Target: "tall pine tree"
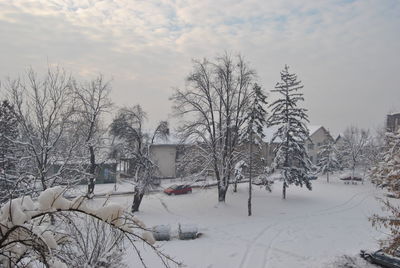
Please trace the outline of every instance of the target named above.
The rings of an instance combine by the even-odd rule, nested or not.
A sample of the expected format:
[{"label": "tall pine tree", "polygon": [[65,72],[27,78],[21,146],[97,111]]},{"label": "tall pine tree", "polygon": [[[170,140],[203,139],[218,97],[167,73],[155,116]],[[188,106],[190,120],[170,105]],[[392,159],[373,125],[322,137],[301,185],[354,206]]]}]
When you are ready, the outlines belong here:
[{"label": "tall pine tree", "polygon": [[385,251],[393,254],[400,249],[400,208],[397,201],[400,199],[400,130],[394,133],[392,132],[386,132],[386,145],[383,150],[383,152],[379,155],[381,160],[372,167],[370,175],[373,182],[377,185],[388,190],[390,194],[390,196],[395,199],[379,198],[383,205],[382,209],[386,212],[381,215],[375,213],[370,219],[374,227],[384,229],[387,234],[384,239],[380,240],[380,244]]},{"label": "tall pine tree", "polygon": [[16,141],[18,137],[18,122],[14,110],[13,106],[6,100],[0,103],[0,202],[2,202],[18,195],[17,178],[18,180],[17,171],[17,154]]},{"label": "tall pine tree", "polygon": [[318,161],[317,165],[320,172],[327,175],[327,181],[329,184],[329,174],[335,171],[340,169],[340,164],[337,158],[337,152],[335,146],[333,142],[328,142],[321,147],[319,152],[318,153]]},{"label": "tall pine tree", "polygon": [[309,136],[309,132],[305,124],[308,122],[307,110],[298,106],[298,101],[304,101],[303,94],[298,91],[304,87],[297,79],[297,75],[289,73],[289,68],[286,64],[284,69],[281,73],[281,81],[276,84],[274,92],[279,94],[280,98],[271,104],[272,113],[268,120],[268,126],[278,126],[277,131],[273,134],[272,142],[276,141],[278,144],[275,152],[274,167],[280,169],[283,179],[283,199],[286,199],[286,189],[291,183],[300,186],[304,185],[311,191],[311,184],[308,178],[308,174],[310,170],[310,161],[305,148],[305,142]]},{"label": "tall pine tree", "polygon": [[261,87],[256,84],[252,87],[253,91],[249,115],[248,129],[247,134],[249,138],[249,146],[250,150],[249,155],[249,185],[248,208],[248,216],[252,216],[252,205],[251,201],[252,195],[252,184],[253,156],[253,152],[254,136],[256,135],[262,139],[264,136],[263,130],[266,125],[266,119],[267,113],[263,106],[267,106],[266,96],[262,90]]}]

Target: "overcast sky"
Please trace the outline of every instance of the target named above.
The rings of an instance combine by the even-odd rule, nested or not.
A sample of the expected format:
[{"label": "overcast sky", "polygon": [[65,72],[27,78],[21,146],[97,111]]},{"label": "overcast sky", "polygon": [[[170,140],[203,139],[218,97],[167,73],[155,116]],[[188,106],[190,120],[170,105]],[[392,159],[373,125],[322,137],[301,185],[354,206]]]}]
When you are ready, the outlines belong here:
[{"label": "overcast sky", "polygon": [[30,66],[41,72],[49,65],[59,64],[79,78],[90,79],[100,72],[112,80],[112,97],[117,105],[141,104],[147,112],[152,123],[167,118],[171,111],[170,97],[174,87],[181,87],[192,65],[191,58],[212,58],[226,50],[233,54],[241,53],[257,72],[260,84],[267,90],[272,89],[279,79],[279,72],[287,63],[303,82],[305,98],[304,106],[309,109],[310,123],[323,125],[336,134],[350,124],[373,128],[384,122],[386,113],[400,110],[400,0],[314,0],[255,0],[241,1],[193,0],[141,0],[108,0],[104,1],[86,0],[0,0],[0,79],[21,74]]}]

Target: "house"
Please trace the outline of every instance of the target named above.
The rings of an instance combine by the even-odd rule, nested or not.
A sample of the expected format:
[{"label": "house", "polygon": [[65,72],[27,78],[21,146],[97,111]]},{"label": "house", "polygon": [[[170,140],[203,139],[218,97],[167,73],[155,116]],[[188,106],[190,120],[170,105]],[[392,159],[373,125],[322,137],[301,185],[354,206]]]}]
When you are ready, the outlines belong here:
[{"label": "house", "polygon": [[[87,170],[89,167],[89,163],[73,163],[71,162],[66,164],[59,161],[50,166],[47,176],[56,176],[62,166],[63,170],[62,176],[67,178],[71,178],[71,180],[83,178],[84,177],[83,170]],[[96,183],[113,183],[116,181],[117,173],[117,162],[113,160],[109,160],[96,164]],[[80,181],[81,184],[85,184],[86,180],[84,179]]]},{"label": "house", "polygon": [[388,114],[387,117],[386,125],[387,131],[392,132],[397,132],[400,128],[400,113],[395,113],[393,114]]},{"label": "house", "polygon": [[[157,166],[156,177],[163,179],[166,178],[174,178],[179,177],[182,172],[182,165],[181,158],[184,153],[197,148],[197,146],[188,144],[182,144],[173,137],[171,137],[167,140],[156,141],[150,148],[150,154],[151,158]],[[330,142],[334,142],[334,140],[327,129],[322,126],[308,126],[310,135],[305,145],[311,160],[315,165],[318,160],[318,152],[325,143]],[[253,162],[261,161],[263,165],[270,165],[274,159],[275,155],[275,150],[280,141],[277,139],[272,142],[272,137],[277,128],[269,128],[264,131],[265,138],[262,140],[260,150],[256,149],[253,150],[254,154]],[[243,148],[238,150],[248,150],[248,145],[243,145]],[[125,169],[127,168],[123,163],[122,167]]]},{"label": "house", "polygon": [[334,139],[326,128],[322,126],[308,126],[309,132],[309,138],[306,142],[306,148],[311,161],[314,165],[318,163],[318,154],[321,149],[321,147],[325,144],[334,142]]},{"label": "house", "polygon": [[156,163],[157,167],[156,177],[163,178],[176,178],[176,164],[178,145],[173,143],[168,144],[167,142],[163,144],[155,144],[151,145],[150,149],[150,153],[151,159]]},{"label": "house", "polygon": [[[306,127],[308,127],[309,131],[309,139],[307,139],[305,145],[309,156],[312,163],[315,164],[318,162],[318,153],[323,145],[329,142],[334,142],[334,139],[326,128],[320,125],[314,126],[315,125],[310,125]],[[273,141],[272,140],[273,136],[277,129],[277,127],[272,127],[265,129],[264,134],[265,136],[264,141],[265,145],[263,149],[264,153],[264,157],[266,160],[267,165],[270,165],[274,159],[275,153],[276,148],[280,142],[279,138]]]}]

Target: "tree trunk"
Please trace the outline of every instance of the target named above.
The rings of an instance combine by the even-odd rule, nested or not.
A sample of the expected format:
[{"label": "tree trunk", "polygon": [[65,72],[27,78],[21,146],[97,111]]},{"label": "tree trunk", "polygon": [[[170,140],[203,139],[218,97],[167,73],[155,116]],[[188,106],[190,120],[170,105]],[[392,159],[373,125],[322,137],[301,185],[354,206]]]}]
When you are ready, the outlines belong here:
[{"label": "tree trunk", "polygon": [[248,216],[251,216],[252,214],[252,205],[251,201],[252,197],[252,136],[253,136],[251,131],[250,136],[250,145],[249,152],[250,150],[249,161],[249,186],[248,203]]},{"label": "tree trunk", "polygon": [[226,193],[227,191],[227,187],[223,187],[219,186],[218,189],[218,201],[221,202],[225,202]]},{"label": "tree trunk", "polygon": [[283,193],[282,191],[283,195],[283,197],[282,195],[283,199],[286,199],[286,190],[287,186],[286,181],[284,181],[283,186]]},{"label": "tree trunk", "polygon": [[237,184],[238,184],[237,180],[235,180],[234,185],[233,192],[237,192]]},{"label": "tree trunk", "polygon": [[47,186],[45,182],[45,177],[42,173],[42,175],[40,175],[40,179],[42,186],[43,190],[42,188],[43,191],[47,189]]},{"label": "tree trunk", "polygon": [[142,199],[144,195],[143,193],[137,192],[135,191],[134,197],[131,210],[132,212],[133,213],[139,211],[139,209]]},{"label": "tree trunk", "polygon": [[96,167],[95,158],[95,154],[93,146],[89,146],[90,160],[90,166],[89,170],[90,176],[88,184],[88,190],[87,195],[89,198],[94,194],[95,182],[95,175]]},{"label": "tree trunk", "polygon": [[327,181],[329,184],[329,172],[327,172]]}]

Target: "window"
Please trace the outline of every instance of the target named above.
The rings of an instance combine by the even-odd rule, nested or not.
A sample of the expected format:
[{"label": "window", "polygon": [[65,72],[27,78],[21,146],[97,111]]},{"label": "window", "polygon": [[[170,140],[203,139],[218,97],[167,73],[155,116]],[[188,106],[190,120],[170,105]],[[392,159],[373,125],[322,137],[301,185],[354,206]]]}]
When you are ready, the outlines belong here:
[{"label": "window", "polygon": [[318,148],[319,147],[323,144],[319,142],[320,143],[317,143]]}]

